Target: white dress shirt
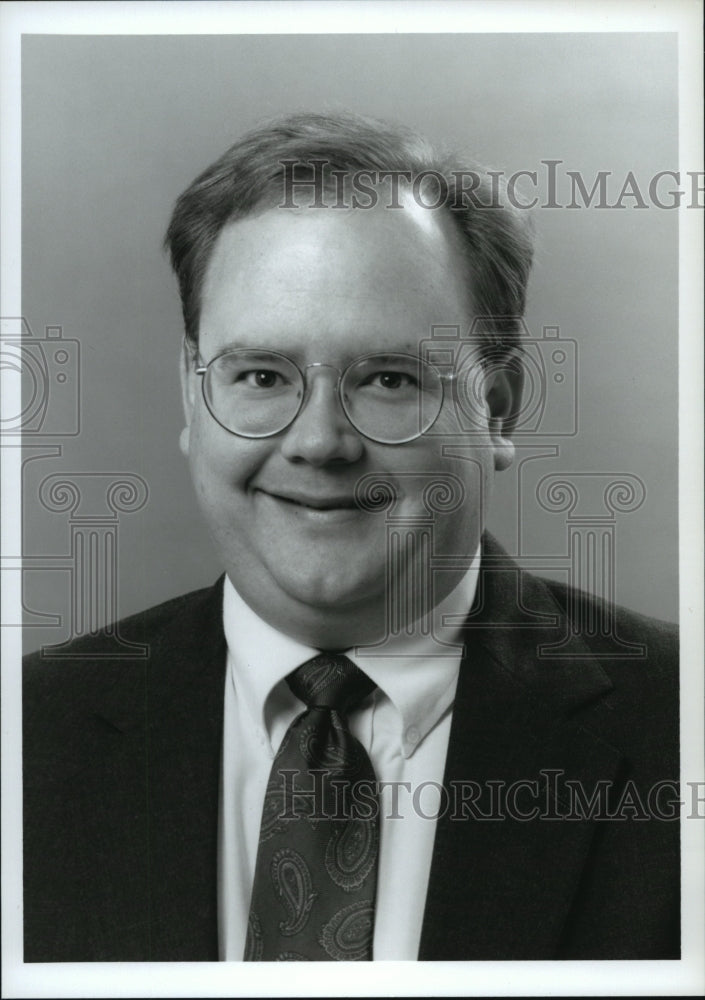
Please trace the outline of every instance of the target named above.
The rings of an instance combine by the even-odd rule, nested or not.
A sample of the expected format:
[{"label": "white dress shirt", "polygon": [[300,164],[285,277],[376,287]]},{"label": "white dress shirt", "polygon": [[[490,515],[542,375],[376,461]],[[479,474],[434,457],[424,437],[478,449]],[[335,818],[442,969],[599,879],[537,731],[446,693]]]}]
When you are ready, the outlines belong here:
[{"label": "white dress shirt", "polygon": [[[456,642],[460,627],[443,625],[446,615],[466,615],[474,599],[479,565],[479,548],[469,570],[453,591],[434,610],[434,635],[449,645],[441,654],[434,640],[417,628],[415,634],[396,637],[382,649],[356,647],[346,653],[378,686],[369,699],[348,717],[350,729],[368,751],[378,782],[394,783],[380,789],[380,844],[373,952],[374,960],[415,960],[418,952],[438,808],[462,646]],[[224,595],[224,626],[228,649],[225,692],[219,859],[219,948],[221,960],[241,960],[243,956],[264,796],[273,758],[290,723],[304,708],[283,679],[294,669],[320,652],[279,632],[253,612],[226,577]]]}]

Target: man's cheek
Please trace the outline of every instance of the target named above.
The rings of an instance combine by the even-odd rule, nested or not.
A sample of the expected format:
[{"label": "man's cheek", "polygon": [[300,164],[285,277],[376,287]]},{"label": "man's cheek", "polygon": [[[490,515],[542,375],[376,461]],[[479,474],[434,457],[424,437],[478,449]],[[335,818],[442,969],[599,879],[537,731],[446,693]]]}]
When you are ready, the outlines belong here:
[{"label": "man's cheek", "polygon": [[431,428],[431,432],[433,436],[448,435],[457,435],[459,428],[458,418],[454,408],[451,406],[444,407]]}]

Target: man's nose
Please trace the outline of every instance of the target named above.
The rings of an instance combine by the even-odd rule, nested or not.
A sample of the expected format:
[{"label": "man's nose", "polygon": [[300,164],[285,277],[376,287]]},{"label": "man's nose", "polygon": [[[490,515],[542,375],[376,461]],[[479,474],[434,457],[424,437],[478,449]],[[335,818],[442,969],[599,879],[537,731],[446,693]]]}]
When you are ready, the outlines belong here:
[{"label": "man's nose", "polygon": [[364,446],[361,436],[348,420],[342,408],[336,386],[336,380],[332,373],[321,373],[312,379],[308,394],[301,411],[285,433],[282,445],[282,454],[291,461],[304,461],[315,466],[321,466],[333,462],[354,462],[361,456]]}]

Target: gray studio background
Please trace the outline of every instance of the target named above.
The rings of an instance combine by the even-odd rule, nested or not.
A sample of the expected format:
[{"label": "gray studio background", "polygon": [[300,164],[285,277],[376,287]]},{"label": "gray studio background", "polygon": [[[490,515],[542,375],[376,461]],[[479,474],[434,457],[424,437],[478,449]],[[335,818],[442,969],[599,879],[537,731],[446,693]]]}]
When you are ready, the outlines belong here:
[{"label": "gray studio background", "polygon": [[[565,169],[581,170],[589,187],[599,170],[614,171],[616,196],[629,169],[645,184],[659,170],[678,169],[676,36],[666,35],[442,35],[152,36],[26,36],[23,43],[23,312],[37,338],[56,324],[80,343],[80,434],[52,439],[63,453],[26,462],[24,472],[24,554],[47,558],[25,574],[25,602],[30,609],[64,616],[64,626],[28,629],[28,648],[66,638],[71,582],[68,514],[47,512],[36,499],[39,481],[55,472],[132,472],[144,478],[151,494],[143,510],[119,518],[119,615],[125,615],[214,580],[221,568],[200,520],[177,439],[182,425],[178,377],[181,319],[176,287],[160,245],[174,199],[199,171],[260,118],[294,110],[345,108],[399,120],[437,140],[464,147],[480,162],[506,171],[541,170],[541,159],[561,159]],[[553,471],[631,473],[643,480],[648,495],[639,510],[617,518],[617,599],[641,612],[677,618],[677,213],[651,207],[638,211],[628,199],[624,210],[538,209],[539,253],[530,287],[528,327],[537,338],[545,326],[559,326],[561,337],[578,341],[579,434],[561,440],[557,458],[537,463],[519,504],[512,472],[499,477],[490,528],[514,552],[520,519],[523,554],[565,554],[566,515],[539,510],[533,491],[538,478]],[[62,420],[58,400],[48,419]],[[565,575],[558,563],[546,573]]]}]

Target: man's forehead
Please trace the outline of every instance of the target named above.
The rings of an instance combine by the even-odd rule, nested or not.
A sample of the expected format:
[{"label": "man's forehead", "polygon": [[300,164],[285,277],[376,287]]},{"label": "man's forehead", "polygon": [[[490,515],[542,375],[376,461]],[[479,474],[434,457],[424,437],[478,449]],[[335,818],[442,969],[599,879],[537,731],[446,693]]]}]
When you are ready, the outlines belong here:
[{"label": "man's forehead", "polygon": [[429,336],[433,324],[468,324],[471,310],[463,263],[438,223],[417,216],[417,210],[291,210],[274,208],[230,223],[221,234],[208,267],[201,304],[200,335],[209,339],[207,354],[221,349],[244,336],[246,343],[287,351],[328,354],[334,348],[335,358],[384,350],[417,353],[419,343]]},{"label": "man's forehead", "polygon": [[339,280],[379,276],[392,280],[410,271],[422,271],[428,276],[454,273],[465,284],[464,262],[459,235],[447,213],[424,209],[409,197],[397,208],[377,206],[369,208],[295,208],[267,207],[226,224],[216,242],[207,267],[203,293],[204,301],[217,281],[233,281],[239,270],[251,280],[253,275],[282,272],[295,281],[298,273],[305,288],[312,269],[322,274],[340,269]]}]

